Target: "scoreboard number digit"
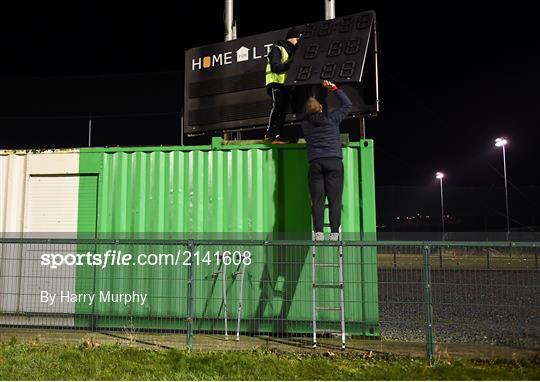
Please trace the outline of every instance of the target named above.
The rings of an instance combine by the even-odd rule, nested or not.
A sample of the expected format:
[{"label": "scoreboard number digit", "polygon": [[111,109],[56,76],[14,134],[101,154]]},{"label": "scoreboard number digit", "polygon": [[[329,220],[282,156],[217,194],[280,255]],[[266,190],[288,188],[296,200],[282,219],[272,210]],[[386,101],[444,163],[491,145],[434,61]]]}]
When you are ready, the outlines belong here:
[{"label": "scoreboard number digit", "polygon": [[339,77],[344,78],[351,78],[354,73],[356,65],[356,61],[347,61],[342,64],[341,69],[339,75]]},{"label": "scoreboard number digit", "polygon": [[313,44],[311,45],[310,45],[305,49],[304,58],[305,59],[315,59],[318,55],[319,48],[319,44]]},{"label": "scoreboard number digit", "polygon": [[324,21],[319,28],[318,32],[318,36],[320,37],[327,36],[332,32],[332,28],[333,24],[331,21]]},{"label": "scoreboard number digit", "polygon": [[359,30],[367,28],[370,24],[371,20],[371,15],[369,14],[364,14],[366,15],[362,15],[358,16],[356,26],[357,29]]},{"label": "scoreboard number digit", "polygon": [[352,39],[354,40],[349,40],[346,45],[344,53],[347,55],[350,55],[357,54],[359,50],[360,46],[360,40],[356,39]]},{"label": "scoreboard number digit", "polygon": [[313,24],[307,24],[304,31],[302,33],[302,38],[304,39],[313,37],[314,33],[315,25]]},{"label": "scoreboard number digit", "polygon": [[312,66],[310,65],[304,65],[302,66],[301,66],[298,72],[296,79],[296,81],[305,81],[310,79],[311,78],[312,70]]},{"label": "scoreboard number digit", "polygon": [[333,78],[335,73],[336,65],[335,63],[326,63],[322,68],[320,78],[324,80],[328,80]]},{"label": "scoreboard number digit", "polygon": [[343,43],[340,41],[335,41],[330,44],[327,54],[328,57],[334,57],[338,56],[342,54],[343,47]]},{"label": "scoreboard number digit", "polygon": [[339,27],[339,29],[338,29],[340,33],[347,33],[351,31],[353,22],[353,18],[351,17],[346,17],[340,22]]}]

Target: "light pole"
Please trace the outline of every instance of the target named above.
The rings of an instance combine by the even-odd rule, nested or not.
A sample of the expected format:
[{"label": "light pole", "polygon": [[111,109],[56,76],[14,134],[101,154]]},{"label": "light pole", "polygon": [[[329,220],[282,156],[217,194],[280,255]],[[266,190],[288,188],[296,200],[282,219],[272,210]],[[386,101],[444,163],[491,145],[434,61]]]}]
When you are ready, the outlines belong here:
[{"label": "light pole", "polygon": [[505,193],[506,215],[507,228],[506,235],[506,240],[509,240],[510,231],[509,216],[508,190],[507,183],[506,157],[505,156],[505,147],[508,143],[508,142],[507,138],[501,137],[495,139],[495,146],[498,147],[502,147],[503,159],[504,178],[505,188]]},{"label": "light pole", "polygon": [[[443,242],[445,238],[444,212],[444,208],[443,189],[443,183],[444,173],[440,172],[436,172],[436,179],[439,179],[440,183],[440,191],[441,209],[442,237]],[[443,249],[442,244],[439,248],[439,264],[441,269],[443,265],[442,255],[443,257]]]},{"label": "light pole", "polygon": [[440,179],[440,190],[441,210],[441,217],[442,229],[443,239],[444,237],[445,230],[444,217],[444,207],[443,188],[443,183],[444,173],[440,172],[436,172],[436,179]]}]

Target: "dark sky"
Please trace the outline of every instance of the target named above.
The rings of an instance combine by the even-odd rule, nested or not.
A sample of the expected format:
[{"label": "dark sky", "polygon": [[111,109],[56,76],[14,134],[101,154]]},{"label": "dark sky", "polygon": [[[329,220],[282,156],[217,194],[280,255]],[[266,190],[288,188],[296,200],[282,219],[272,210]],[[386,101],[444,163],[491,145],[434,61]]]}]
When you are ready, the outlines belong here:
[{"label": "dark sky", "polygon": [[[517,185],[540,184],[540,161],[537,148],[540,143],[540,25],[536,11],[517,2],[503,4],[468,2],[385,2],[336,0],[336,15],[340,16],[371,9],[376,10],[379,30],[381,112],[379,117],[367,121],[367,134],[376,140],[377,184],[422,185],[432,183],[435,170],[444,170],[454,185],[501,185],[502,154],[491,145],[495,137],[506,134],[511,140],[507,150],[509,179]],[[87,113],[119,116],[94,121],[94,145],[180,144],[177,114],[182,104],[184,52],[188,48],[221,41],[223,37],[223,0],[161,3],[157,2],[109,1],[105,3],[85,2],[19,2],[0,5],[0,42],[2,51],[0,62],[0,148],[84,146],[87,141]],[[268,2],[237,0],[235,12],[240,37],[324,19],[323,0],[300,1],[276,0]]]}]

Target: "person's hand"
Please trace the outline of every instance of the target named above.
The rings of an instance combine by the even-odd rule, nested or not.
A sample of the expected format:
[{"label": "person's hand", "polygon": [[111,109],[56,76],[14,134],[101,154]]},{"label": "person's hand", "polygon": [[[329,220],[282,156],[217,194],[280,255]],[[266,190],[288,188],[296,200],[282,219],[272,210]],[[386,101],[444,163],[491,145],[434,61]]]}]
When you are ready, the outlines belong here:
[{"label": "person's hand", "polygon": [[323,81],[323,85],[327,90],[332,91],[333,91],[337,90],[337,86],[333,83],[327,80],[325,80]]}]

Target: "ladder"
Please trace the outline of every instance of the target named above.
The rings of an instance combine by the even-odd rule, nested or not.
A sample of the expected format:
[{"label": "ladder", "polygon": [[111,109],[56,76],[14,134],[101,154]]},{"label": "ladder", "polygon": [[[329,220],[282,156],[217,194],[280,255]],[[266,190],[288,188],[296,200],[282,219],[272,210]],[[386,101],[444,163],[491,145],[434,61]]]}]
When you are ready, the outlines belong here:
[{"label": "ladder", "polygon": [[[315,231],[312,229],[312,240],[314,243],[312,246],[312,304],[313,348],[317,348],[317,334],[341,334],[342,350],[345,350],[346,343],[345,326],[344,299],[343,268],[343,250],[341,232],[340,228],[338,246],[338,262],[317,262],[317,246],[315,245]],[[335,311],[340,313],[340,331],[324,329],[318,329],[317,324],[319,312]],[[317,306],[317,289],[328,289],[337,290],[339,293],[338,301],[340,306]],[[338,269],[338,283],[318,283],[317,278],[317,269],[329,269],[331,273],[333,270]],[[321,247],[328,248],[333,251],[335,247]],[[330,225],[325,224],[325,227]]]},{"label": "ladder", "polygon": [[246,266],[243,260],[243,255],[242,260],[235,272],[233,273],[233,277],[240,278],[240,286],[238,302],[237,309],[237,320],[236,341],[240,341],[240,328],[242,308],[243,296],[243,287],[244,275]]},{"label": "ladder", "polygon": [[[218,268],[212,275],[213,278],[218,278],[221,273],[222,285],[222,300],[224,323],[224,338],[227,342],[229,338],[228,333],[228,315],[227,292],[227,265],[225,262],[222,253],[219,258],[220,259]],[[239,278],[240,283],[239,290],[239,294],[237,308],[237,318],[236,337],[236,341],[239,341],[240,337],[240,329],[242,308],[243,296],[243,287],[244,275],[246,266],[243,260],[243,256],[241,256],[241,261],[234,272],[232,274],[233,280]]]}]

